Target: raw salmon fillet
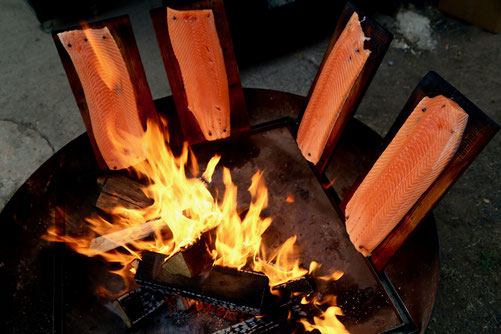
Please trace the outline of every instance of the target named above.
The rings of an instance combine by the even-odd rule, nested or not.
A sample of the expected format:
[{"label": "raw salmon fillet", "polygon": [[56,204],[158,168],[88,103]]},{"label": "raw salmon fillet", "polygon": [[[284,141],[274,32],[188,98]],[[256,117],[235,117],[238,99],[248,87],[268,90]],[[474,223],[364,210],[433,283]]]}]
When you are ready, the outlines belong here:
[{"label": "raw salmon fillet", "polygon": [[120,51],[108,28],[98,29],[73,30],[57,34],[60,40],[70,56],[83,88],[88,108],[93,134],[100,152],[107,165],[111,169],[120,169],[129,167],[145,159],[145,150],[142,142],[144,131],[139,118],[136,99],[130,77]]},{"label": "raw salmon fillet", "polygon": [[356,11],[352,16],[335,44],[323,66],[299,127],[297,141],[299,147],[304,157],[315,165],[320,159],[329,137],[346,99],[371,52],[372,51],[364,49],[365,37]]},{"label": "raw salmon fillet", "polygon": [[348,203],[346,209],[346,228],[352,242],[358,251],[368,257],[375,247],[381,243],[435,180],[451,160],[459,145],[467,122],[468,116],[460,106],[451,100],[441,95],[433,98],[424,97],[416,107],[388,146],[373,166]]},{"label": "raw salmon fillet", "polygon": [[187,98],[188,108],[193,114],[197,120],[204,136],[208,140],[216,140],[230,136],[230,104],[228,83],[223,54],[219,40],[212,10],[199,10],[179,11],[167,8],[167,18],[169,35],[174,53],[179,65]]}]

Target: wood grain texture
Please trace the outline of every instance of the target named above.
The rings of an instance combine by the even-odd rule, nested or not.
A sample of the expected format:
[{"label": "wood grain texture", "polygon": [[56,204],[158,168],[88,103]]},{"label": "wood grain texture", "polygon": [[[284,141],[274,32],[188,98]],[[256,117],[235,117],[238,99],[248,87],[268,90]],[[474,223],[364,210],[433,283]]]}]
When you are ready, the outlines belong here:
[{"label": "wood grain texture", "polygon": [[[172,1],[168,3],[168,7],[178,10],[212,9],[214,14],[215,21],[218,34],[223,53],[229,88],[230,102],[231,134],[250,129],[249,120],[238,68],[234,52],[228,24],[226,18],[225,8],[222,0],[196,0],[194,1]],[[189,109],[185,90],[179,64],[174,54],[168,31],[166,7],[162,7],[151,11],[150,13],[167,75],[177,111],[184,138],[190,145],[205,141],[204,137],[196,119]]]},{"label": "wood grain texture", "polygon": [[[447,191],[469,166],[488,143],[499,129],[499,126],[463,95],[435,72],[429,72],[420,82],[413,92],[385,138],[379,154],[381,154],[389,144],[405,121],[424,96],[434,97],[438,95],[443,95],[453,100],[467,113],[469,117],[460,146],[448,165],[444,170],[392,231],[372,253],[370,258],[377,271],[382,271],[391,258],[418,225],[432,210]],[[368,168],[357,179],[354,184],[341,203],[341,210],[345,211],[346,205],[372,166],[370,163]]]},{"label": "wood grain texture", "polygon": [[[358,77],[352,87],[340,112],[339,116],[332,129],[326,144],[322,155],[316,166],[317,170],[321,173],[324,172],[333,154],[334,150],[339,138],[347,123],[356,110],[362,99],[384,56],[393,38],[393,34],[388,31],[373,19],[367,16],[353,5],[348,2],[342,12],[325,54],[307,97],[309,102],[321,72],[331,52],[350,18],[355,11],[359,14],[364,35],[371,39],[364,43],[364,48],[369,49],[371,53]],[[303,109],[297,120],[297,124],[300,124],[304,113]]]},{"label": "wood grain texture", "polygon": [[162,269],[172,274],[176,274],[188,277],[195,277],[205,270],[212,266],[213,262],[209,249],[209,240],[208,233],[204,233],[196,242],[185,249],[179,252],[170,258],[162,265]]},{"label": "wood grain texture", "polygon": [[[157,122],[157,115],[151,94],[132,29],[128,15],[87,24],[89,28],[97,29],[105,27],[108,27],[121,52],[133,85],[140,120],[144,129],[146,129],[147,118]],[[89,112],[82,85],[71,60],[68,54],[61,43],[57,34],[62,31],[57,31],[52,33],[54,42],[68,79],[87,131],[99,167],[104,170],[108,169],[104,160],[97,146],[92,130]],[[81,25],[64,30],[82,29]]]},{"label": "wood grain texture", "polygon": [[[123,207],[129,209],[136,209],[146,208],[155,202],[146,196],[143,190],[146,186],[119,173],[103,177],[98,179],[98,183],[103,187],[95,206],[105,211],[111,211],[117,207]],[[212,265],[213,261],[209,249],[209,242],[210,238],[206,232],[200,238],[197,242],[176,254],[167,260],[163,266],[163,269],[173,274],[179,274],[188,277],[194,277]],[[133,240],[139,240],[148,237],[157,229],[161,229],[168,230],[163,222],[159,220],[154,220],[106,235],[99,236],[91,241],[90,248],[97,252],[106,252],[124,245]]]},{"label": "wood grain texture", "polygon": [[124,176],[112,174],[104,181],[102,190],[96,203],[96,207],[105,210],[118,206],[122,206],[127,208],[134,209],[144,208],[154,203],[153,200],[147,197],[142,190],[145,186]]},{"label": "wood grain texture", "polygon": [[113,303],[113,308],[122,319],[126,325],[130,328],[140,322],[154,312],[167,303],[168,295],[162,291],[150,289],[145,287],[139,287],[138,289],[129,291],[118,297]]}]

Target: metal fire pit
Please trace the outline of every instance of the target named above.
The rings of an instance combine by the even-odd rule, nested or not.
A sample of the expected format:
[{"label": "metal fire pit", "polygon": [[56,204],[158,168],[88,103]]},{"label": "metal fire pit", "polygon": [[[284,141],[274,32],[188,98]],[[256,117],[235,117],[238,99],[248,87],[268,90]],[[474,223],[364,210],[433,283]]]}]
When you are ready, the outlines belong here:
[{"label": "metal fire pit", "polygon": [[[439,264],[437,231],[432,214],[426,219],[399,250],[383,273],[376,274],[369,263],[357,252],[349,241],[338,205],[381,141],[379,136],[359,121],[352,119],[344,132],[326,175],[319,175],[302,157],[291,131],[297,126],[288,116],[296,116],[307,102],[304,97],[269,90],[247,89],[245,93],[253,128],[223,141],[202,143],[193,147],[200,164],[204,165],[215,153],[223,155],[220,164],[230,168],[234,183],[239,187],[239,203],[249,203],[250,196],[246,190],[255,171],[262,170],[269,190],[269,205],[262,215],[273,217],[273,223],[264,235],[264,241],[269,247],[277,246],[295,233],[305,267],[312,260],[322,263],[325,273],[330,269],[342,270],[346,273],[340,280],[319,286],[319,291],[335,294],[346,316],[341,319],[351,333],[423,332],[430,318],[438,286]],[[88,138],[85,134],[72,141],[41,166],[14,195],[0,215],[3,231],[0,244],[0,270],[3,276],[2,301],[6,307],[2,314],[6,328],[13,332],[32,332],[113,333],[130,331],[109,307],[110,300],[95,294],[99,285],[118,287],[122,283],[107,271],[111,267],[99,260],[76,254],[62,245],[46,242],[40,238],[53,222],[57,205],[65,207],[67,217],[74,229],[83,228],[83,218],[95,211],[94,205],[100,191],[96,179],[103,173],[96,164]],[[140,326],[131,330],[135,333],[207,333],[229,326],[222,319],[205,314],[173,315],[164,307]],[[172,97],[156,100],[157,111],[169,118],[176,117]],[[215,173],[211,187],[222,197],[222,173],[220,167]],[[295,203],[285,202],[288,195],[295,197]],[[327,185],[335,178],[333,188]]]}]

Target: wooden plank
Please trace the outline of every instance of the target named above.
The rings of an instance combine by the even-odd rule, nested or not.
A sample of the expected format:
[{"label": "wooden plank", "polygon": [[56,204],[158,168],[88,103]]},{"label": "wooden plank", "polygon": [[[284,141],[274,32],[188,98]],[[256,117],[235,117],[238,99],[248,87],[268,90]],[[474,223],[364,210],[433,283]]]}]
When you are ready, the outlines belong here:
[{"label": "wooden plank", "polygon": [[[237,64],[233,49],[233,45],[229,28],[226,18],[225,8],[222,0],[193,0],[191,1],[173,1],[169,2],[169,7],[178,10],[212,9],[213,11],[219,38],[223,53],[228,81],[230,98],[231,128],[231,132],[234,133],[250,129],[249,120]],[[176,107],[184,138],[190,145],[205,141],[205,139],[195,118],[188,108],[187,100],[179,65],[174,54],[169,36],[167,21],[166,6],[158,9],[155,9],[150,12],[161,53]]]},{"label": "wooden plank", "polygon": [[113,303],[113,307],[117,312],[127,326],[130,328],[143,320],[161,307],[167,302],[168,294],[160,290],[155,290],[144,287],[139,287],[138,289],[129,291],[117,298]]},{"label": "wooden plank", "polygon": [[[122,207],[130,209],[138,209],[145,208],[153,204],[153,200],[147,197],[143,191],[144,185],[120,174],[113,174],[105,178],[99,178],[98,181],[103,187],[95,206],[106,211],[110,211],[114,208],[118,207]],[[211,266],[213,262],[209,249],[209,238],[207,233],[202,235],[198,241],[184,250],[179,252],[166,261],[162,268],[173,274],[178,274],[190,277],[194,277],[204,270]],[[141,224],[109,234],[100,236],[92,240],[89,248],[98,253],[110,251],[133,241],[141,240],[153,234],[156,229],[168,230],[164,223],[158,220],[155,220]]]},{"label": "wooden plank", "polygon": [[154,201],[146,196],[142,190],[145,186],[122,175],[112,174],[105,181],[101,192],[96,203],[96,207],[101,209],[106,210],[119,206],[131,209],[145,208],[153,204]]},{"label": "wooden plank", "polygon": [[137,270],[136,279],[139,285],[154,287],[161,289],[168,289],[171,293],[180,295],[184,297],[227,308],[241,311],[253,314],[262,314],[269,305],[269,300],[273,298],[269,289],[267,277],[259,273],[238,270],[230,268],[225,268],[216,266],[206,275],[200,275],[192,278],[179,275],[172,274],[162,268],[165,260],[165,255],[149,252],[143,252],[142,259]]},{"label": "wooden plank", "polygon": [[[158,120],[155,108],[139,53],[128,15],[87,24],[91,28],[96,29],[108,27],[122,54],[133,85],[139,113],[139,117],[144,128],[146,129],[146,123],[147,119]],[[89,112],[82,86],[72,62],[68,54],[61,43],[57,34],[62,31],[57,31],[52,33],[53,39],[70,84],[73,93],[86,128],[99,167],[104,170],[108,169],[104,160],[97,146],[92,130],[92,126],[90,121]],[[64,30],[82,29],[81,25]]]},{"label": "wooden plank", "polygon": [[89,249],[92,253],[97,254],[104,253],[128,244],[133,241],[141,240],[153,234],[157,230],[168,230],[168,227],[163,220],[159,219],[154,220],[139,224],[111,233],[94,238],[89,245]]},{"label": "wooden plank", "polygon": [[179,252],[170,258],[162,265],[162,269],[172,274],[180,275],[188,277],[195,277],[205,270],[212,266],[213,262],[209,249],[209,241],[207,233],[201,235],[199,240],[182,251]]},{"label": "wooden plank", "polygon": [[[393,255],[417,226],[436,205],[443,196],[474,160],[493,137],[500,127],[463,95],[435,72],[429,72],[420,82],[413,92],[385,138],[379,154],[381,154],[394,137],[407,118],[424,96],[433,97],[443,95],[455,101],[470,116],[459,148],[449,164],[434,182],[395,228],[372,253],[370,259],[378,271],[382,271]],[[371,165],[361,174],[341,203],[341,208],[344,212],[346,205],[359,185],[372,166]]]},{"label": "wooden plank", "polygon": [[[315,166],[320,173],[324,172],[333,154],[336,145],[346,125],[358,107],[387,50],[393,38],[393,34],[380,25],[379,23],[359,10],[352,4],[348,2],[342,12],[321,64],[307,96],[308,102],[314,90],[320,74],[329,55],[350,18],[354,12],[358,13],[361,21],[361,25],[365,36],[371,38],[364,43],[364,48],[372,51],[347,97],[328,139],[322,155],[319,161]],[[305,109],[300,114],[296,123],[300,125]]]}]

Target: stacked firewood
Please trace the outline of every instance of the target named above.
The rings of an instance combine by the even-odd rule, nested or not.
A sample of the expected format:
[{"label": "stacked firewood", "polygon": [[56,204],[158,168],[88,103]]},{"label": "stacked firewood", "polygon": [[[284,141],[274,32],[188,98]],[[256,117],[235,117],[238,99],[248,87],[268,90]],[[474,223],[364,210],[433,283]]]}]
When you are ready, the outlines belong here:
[{"label": "stacked firewood", "polygon": [[[225,320],[231,326],[216,333],[267,333],[287,328],[289,321],[303,317],[305,312],[300,302],[303,297],[313,295],[317,289],[314,280],[309,277],[304,277],[273,288],[273,293],[270,289],[268,278],[261,273],[217,266],[214,266],[210,252],[210,234],[206,233],[194,244],[172,256],[151,252],[143,252],[141,261],[137,265],[135,277],[138,288],[127,292],[116,299],[112,305],[128,327],[136,326],[158,310],[164,308],[193,313],[200,312],[209,312]],[[100,179],[102,190],[95,206],[105,211],[117,206],[132,208],[145,208],[153,203],[144,195],[141,184],[124,176],[111,175]],[[95,238],[90,246],[94,251],[104,252],[126,245],[132,239],[139,240],[150,236],[155,227],[155,220],[124,230]]]}]

